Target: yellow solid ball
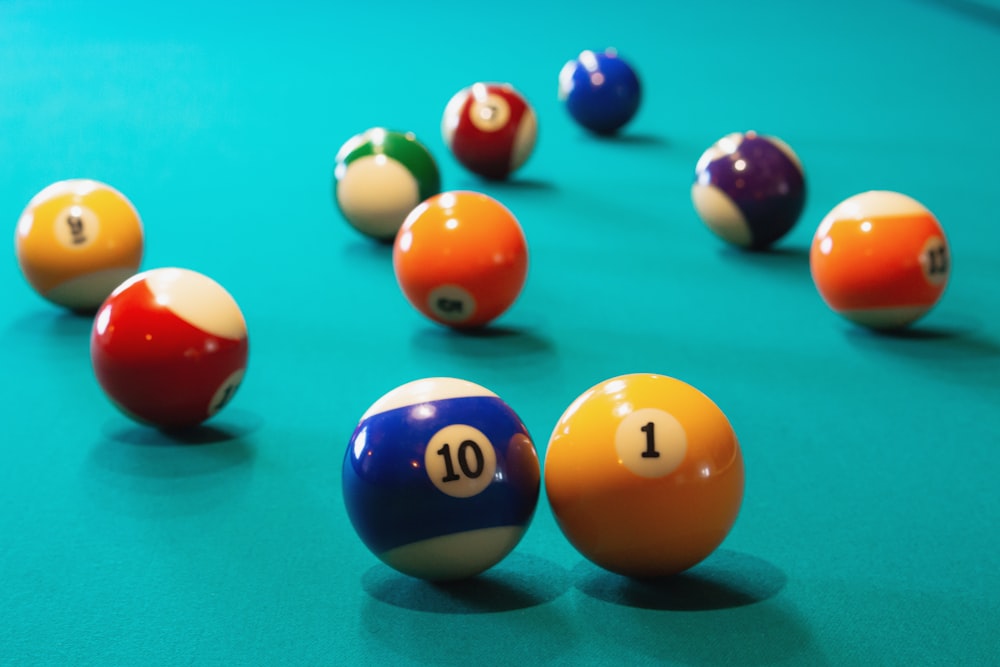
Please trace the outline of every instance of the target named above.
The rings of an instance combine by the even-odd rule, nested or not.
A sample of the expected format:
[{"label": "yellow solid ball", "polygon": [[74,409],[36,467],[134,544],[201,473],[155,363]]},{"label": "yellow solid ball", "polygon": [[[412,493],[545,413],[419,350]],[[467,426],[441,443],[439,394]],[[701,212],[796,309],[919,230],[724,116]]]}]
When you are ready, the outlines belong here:
[{"label": "yellow solid ball", "polygon": [[744,464],[736,435],[722,410],[699,390],[679,380],[655,374],[633,374],[612,378],[591,388],[573,402],[559,420],[549,441],[544,468],[546,494],[558,524],[569,541],[589,560],[610,571],[629,576],[644,577],[673,575],[693,566],[715,551],[734,523],[742,501],[744,485]]}]

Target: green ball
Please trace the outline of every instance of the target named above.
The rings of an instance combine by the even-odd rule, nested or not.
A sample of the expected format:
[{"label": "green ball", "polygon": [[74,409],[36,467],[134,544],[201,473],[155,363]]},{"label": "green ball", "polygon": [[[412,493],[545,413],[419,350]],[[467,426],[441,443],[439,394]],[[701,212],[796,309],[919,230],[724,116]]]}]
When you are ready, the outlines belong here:
[{"label": "green ball", "polygon": [[406,217],[419,203],[440,192],[441,186],[439,170],[434,159],[426,147],[418,141],[413,133],[396,132],[382,128],[372,128],[348,140],[338,151],[334,175],[334,198],[339,209],[347,221],[362,234],[383,241],[392,241]]}]

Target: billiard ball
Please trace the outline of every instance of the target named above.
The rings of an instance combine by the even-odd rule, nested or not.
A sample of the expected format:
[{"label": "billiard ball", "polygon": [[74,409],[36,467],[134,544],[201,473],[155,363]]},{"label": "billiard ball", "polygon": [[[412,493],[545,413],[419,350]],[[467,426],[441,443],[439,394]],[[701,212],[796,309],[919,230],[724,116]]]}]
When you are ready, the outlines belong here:
[{"label": "billiard ball", "polygon": [[810,263],[813,280],[822,298],[830,308],[852,322],[875,329],[893,329],[907,326],[925,315],[940,299],[948,282],[951,266],[949,247],[940,223],[930,211],[911,197],[891,191],[870,191],[850,197],[833,208],[820,223],[811,244]]},{"label": "billiard ball", "polygon": [[738,440],[726,416],[713,401],[689,384],[666,376],[651,374],[631,374],[611,378],[587,390],[572,403],[557,422],[549,442],[544,465],[545,490],[558,525],[573,546],[588,559],[611,572],[634,577],[668,576],[692,567],[712,553],[726,537],[736,518],[742,501],[744,486],[744,467]]},{"label": "billiard ball", "polygon": [[444,141],[458,162],[470,171],[488,179],[505,179],[527,161],[535,146],[537,135],[537,118],[533,109],[523,96],[509,84],[479,82],[458,92],[448,102],[442,120],[442,133]]},{"label": "billiard ball", "polygon": [[34,196],[21,214],[16,228],[15,243],[16,256],[24,277],[37,293],[51,302],[72,310],[93,312],[115,287],[138,270],[143,254],[143,229],[138,213],[132,204],[121,192],[101,182],[87,179],[72,179],[53,183]]},{"label": "billiard ball", "polygon": [[564,104],[571,117],[585,129],[600,135],[613,134],[629,122],[639,109],[641,98],[641,83],[634,69],[611,48],[601,52],[585,50],[577,58],[566,63],[559,74],[559,98]]},{"label": "billiard ball", "polygon": [[139,422],[170,430],[195,426],[217,413],[230,401],[243,380],[248,358],[247,327],[239,306],[225,289],[209,277],[187,269],[159,268],[137,274],[117,287],[98,310],[92,329],[90,347],[92,366],[99,384],[111,402],[125,414]]},{"label": "billiard ball", "polygon": [[349,441],[342,467],[343,496],[349,519],[364,544],[382,561],[399,572],[418,578],[437,581],[467,578],[483,572],[503,559],[518,543],[528,527],[536,507],[540,485],[539,461],[528,430],[513,410],[492,391],[466,380],[437,377],[409,382],[383,395],[363,414]]},{"label": "billiard ball", "polygon": [[784,236],[794,227],[804,207],[806,196],[804,173],[799,159],[789,146],[778,138],[749,133],[730,133],[705,151],[697,162],[691,196],[698,215],[708,228],[722,239],[736,246],[754,249],[766,248]]},{"label": "billiard ball", "polygon": [[393,262],[396,278],[405,296],[416,309],[434,321],[455,328],[471,328],[485,325],[506,311],[520,294],[526,279],[528,260],[526,240],[520,224],[511,212],[496,200],[484,194],[465,191],[449,191],[432,197],[415,208],[405,220],[395,240]]},{"label": "billiard ball", "polygon": [[380,128],[372,128],[348,140],[337,153],[335,171],[335,200],[341,212],[350,225],[363,234],[381,241],[391,241],[409,212],[421,202],[440,191],[440,176],[435,160],[427,148],[411,132],[403,133]]}]

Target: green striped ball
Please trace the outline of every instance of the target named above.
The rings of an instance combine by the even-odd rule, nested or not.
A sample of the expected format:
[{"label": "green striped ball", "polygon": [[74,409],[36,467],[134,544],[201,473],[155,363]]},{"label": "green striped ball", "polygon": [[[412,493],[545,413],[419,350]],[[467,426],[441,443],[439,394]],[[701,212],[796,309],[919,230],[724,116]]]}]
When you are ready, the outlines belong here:
[{"label": "green striped ball", "polygon": [[372,128],[348,140],[338,152],[336,159],[334,192],[336,204],[347,221],[362,234],[383,241],[392,241],[407,215],[422,201],[440,192],[440,175],[435,161],[425,146],[418,141],[413,133],[403,133],[380,128]]}]

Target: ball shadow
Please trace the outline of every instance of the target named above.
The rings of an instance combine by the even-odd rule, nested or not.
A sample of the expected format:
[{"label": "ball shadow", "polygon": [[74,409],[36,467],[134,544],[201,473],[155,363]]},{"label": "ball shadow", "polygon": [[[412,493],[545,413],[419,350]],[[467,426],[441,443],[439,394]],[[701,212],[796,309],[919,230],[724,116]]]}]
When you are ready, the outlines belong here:
[{"label": "ball shadow", "polygon": [[79,339],[88,337],[92,329],[94,316],[96,309],[92,311],[73,311],[54,307],[30,312],[12,321],[7,328],[8,335],[13,335],[37,337],[42,336]]},{"label": "ball shadow", "polygon": [[995,403],[1000,394],[1000,342],[979,331],[982,327],[967,320],[963,322],[961,314],[953,318],[937,317],[929,323],[918,322],[907,328],[887,331],[873,330],[848,323],[844,324],[844,338],[849,345],[864,353],[874,355],[881,361],[888,360],[904,365],[908,372],[912,370],[928,376],[938,381],[953,382],[966,388],[975,387],[974,398],[988,403]]},{"label": "ball shadow", "polygon": [[475,577],[453,582],[432,583],[403,575],[382,564],[375,565],[364,573],[361,580],[362,588],[373,598],[395,607],[439,614],[481,614],[526,609],[551,602],[566,592],[570,586],[569,574],[553,562],[541,558],[516,554],[509,555],[501,564]]},{"label": "ball shadow", "polygon": [[165,431],[118,420],[106,423],[103,432],[104,437],[91,452],[91,464],[107,472],[133,477],[172,478],[208,475],[249,464],[254,457],[254,450],[246,438],[260,427],[261,421],[255,414],[234,410],[226,419],[180,431]]},{"label": "ball shadow", "polygon": [[391,272],[392,267],[393,239],[385,240],[358,238],[343,245],[343,254],[353,259],[357,258],[385,263]]},{"label": "ball shadow", "polygon": [[413,346],[423,352],[434,352],[450,355],[458,355],[474,358],[500,358],[550,356],[554,354],[555,348],[551,340],[529,329],[506,325],[502,326],[495,325],[471,329],[453,329],[445,327],[424,327],[416,331],[412,338]]},{"label": "ball shadow", "polygon": [[894,329],[873,329],[865,327],[853,326],[847,329],[847,336],[866,337],[883,340],[918,341],[957,340],[968,336],[968,332],[957,327],[925,326],[918,323],[911,326]]},{"label": "ball shadow", "polygon": [[191,427],[176,429],[162,429],[118,420],[105,424],[104,435],[111,440],[131,445],[155,447],[174,446],[197,446],[222,444],[238,440],[259,429],[263,423],[260,417],[254,413],[233,409],[224,417]]},{"label": "ball shadow", "polygon": [[967,19],[981,25],[985,25],[995,30],[1000,29],[1000,10],[989,3],[969,0],[919,0],[924,4],[931,5]]},{"label": "ball shadow", "polygon": [[248,488],[256,452],[248,436],[259,427],[259,419],[234,410],[227,419],[180,433],[167,433],[153,428],[115,421],[105,424],[103,437],[92,448],[87,458],[86,482],[93,500],[114,512],[146,517],[172,517],[201,514],[211,507],[231,502]]},{"label": "ball shadow", "polygon": [[573,569],[575,586],[581,593],[580,614],[596,618],[591,631],[605,638],[627,645],[631,651],[643,654],[655,663],[714,665],[756,665],[803,662],[803,656],[815,655],[816,647],[808,624],[791,604],[779,595],[787,583],[787,575],[776,566],[755,556],[729,550],[719,550],[695,568],[672,577],[653,579],[635,579],[607,573],[586,561]]},{"label": "ball shadow", "polygon": [[626,146],[657,148],[670,148],[671,142],[664,137],[657,135],[645,133],[632,133],[623,130],[612,133],[602,133],[586,132],[583,136],[598,143],[611,144],[616,144]]},{"label": "ball shadow", "polygon": [[[470,663],[524,665],[564,662],[579,641],[572,615],[561,609],[561,604],[547,604],[570,588],[569,575],[564,569],[545,560],[521,557],[515,553],[491,570],[469,581],[443,586],[410,579],[383,566],[375,567],[363,575],[361,583],[368,595],[362,594],[356,639],[366,655],[377,655],[388,651],[399,656],[399,663],[467,667]],[[443,629],[448,638],[444,643],[438,639]],[[339,618],[330,628],[343,628]]]},{"label": "ball shadow", "polygon": [[809,279],[810,271],[810,248],[795,247],[741,248],[726,244],[719,250],[719,254],[725,261],[744,265],[756,269],[799,276],[804,275]]},{"label": "ball shadow", "polygon": [[774,597],[783,589],[787,582],[787,577],[780,569],[764,560],[744,553],[721,549],[695,568],[670,577],[641,579],[626,577],[605,571],[586,561],[581,562],[573,571],[576,587],[586,595],[605,602],[633,608],[670,611],[702,611],[731,609],[755,604]]},{"label": "ball shadow", "polygon": [[964,323],[956,321],[946,324],[925,324],[919,321],[910,326],[897,329],[882,330],[853,325],[845,326],[845,335],[848,341],[859,346],[889,351],[897,354],[910,355],[926,359],[941,358],[971,358],[986,359],[1000,357],[1000,342],[981,334],[977,330],[981,327],[970,321]]},{"label": "ball shadow", "polygon": [[483,192],[488,194],[499,191],[508,192],[516,191],[520,192],[553,193],[558,192],[558,187],[553,181],[521,177],[515,174],[505,179],[471,178],[462,180],[460,189],[478,192]]}]

